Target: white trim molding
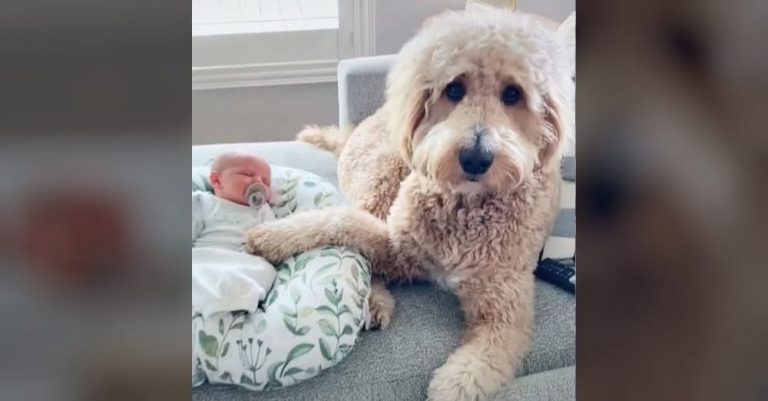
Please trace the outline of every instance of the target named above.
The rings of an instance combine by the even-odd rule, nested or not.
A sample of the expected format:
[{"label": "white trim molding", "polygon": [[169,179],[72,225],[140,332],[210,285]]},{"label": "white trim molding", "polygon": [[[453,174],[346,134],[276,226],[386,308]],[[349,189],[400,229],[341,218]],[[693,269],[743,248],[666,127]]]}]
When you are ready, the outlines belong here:
[{"label": "white trim molding", "polygon": [[376,56],[376,39],[375,35],[376,29],[376,0],[361,0],[358,4],[355,20],[355,47],[356,51],[355,56],[359,57]]},{"label": "white trim molding", "polygon": [[268,86],[333,82],[337,81],[337,60],[319,60],[313,61],[244,65],[205,67],[192,68],[192,90],[226,89],[231,88]]},{"label": "white trim molding", "polygon": [[376,0],[339,0],[339,58],[361,57],[372,56],[376,54],[376,41],[375,43]]}]

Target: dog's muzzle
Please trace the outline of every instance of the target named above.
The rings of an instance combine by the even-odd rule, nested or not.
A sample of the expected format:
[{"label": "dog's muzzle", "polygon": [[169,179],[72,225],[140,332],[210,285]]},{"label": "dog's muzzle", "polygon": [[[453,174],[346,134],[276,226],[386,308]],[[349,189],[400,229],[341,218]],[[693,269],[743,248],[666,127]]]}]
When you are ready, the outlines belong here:
[{"label": "dog's muzzle", "polygon": [[469,176],[475,178],[487,172],[493,163],[494,158],[494,154],[484,146],[482,146],[478,140],[472,147],[462,149],[459,153],[459,162],[463,171]]}]

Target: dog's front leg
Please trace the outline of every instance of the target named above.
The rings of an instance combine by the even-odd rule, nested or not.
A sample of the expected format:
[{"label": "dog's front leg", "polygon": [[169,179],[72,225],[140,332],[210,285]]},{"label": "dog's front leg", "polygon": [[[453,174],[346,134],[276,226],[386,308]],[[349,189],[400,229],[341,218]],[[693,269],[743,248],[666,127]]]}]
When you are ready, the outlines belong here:
[{"label": "dog's front leg", "polygon": [[456,291],[462,305],[467,325],[462,345],[451,354],[445,364],[435,371],[429,386],[428,395],[430,401],[470,401],[481,400],[496,391],[513,377],[523,358],[529,349],[532,337],[533,313],[533,277],[528,272],[529,277],[520,277],[516,280],[507,280],[503,282],[478,279],[462,283]]},{"label": "dog's front leg", "polygon": [[278,263],[293,255],[326,245],[338,245],[355,247],[373,263],[386,260],[388,253],[388,236],[386,223],[366,212],[351,208],[328,208],[324,209],[298,213],[288,217],[259,225],[247,231],[245,247],[246,251],[263,257],[273,263]]},{"label": "dog's front leg", "polygon": [[386,223],[365,211],[349,208],[329,208],[297,214],[257,226],[247,232],[245,248],[248,252],[259,255],[276,264],[295,254],[326,245],[341,245],[355,247],[371,262],[373,274],[376,278],[372,284],[370,299],[371,327],[386,328],[394,315],[395,300],[385,285],[385,281],[404,281],[421,278],[423,274],[412,254],[401,248],[412,249],[410,236],[396,235],[391,240]]}]

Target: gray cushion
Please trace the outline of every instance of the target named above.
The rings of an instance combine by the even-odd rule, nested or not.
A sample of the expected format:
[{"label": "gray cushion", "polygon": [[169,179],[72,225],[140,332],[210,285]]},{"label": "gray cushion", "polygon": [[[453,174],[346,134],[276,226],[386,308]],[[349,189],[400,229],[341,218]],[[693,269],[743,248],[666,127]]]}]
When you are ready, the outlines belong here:
[{"label": "gray cushion", "polygon": [[381,56],[349,59],[341,61],[338,68],[339,123],[341,127],[345,127],[358,124],[371,115],[384,103],[386,82],[386,75],[395,59],[394,55]]},{"label": "gray cushion", "polygon": [[[226,386],[209,386],[193,393],[193,400],[200,401],[205,401],[253,398],[259,400],[323,401],[327,400],[342,401],[377,400],[395,400],[402,401],[426,399],[426,391],[413,392],[412,386],[400,387],[400,383],[393,383],[390,387],[373,386],[369,387],[364,383],[343,383],[333,391],[314,392],[319,388],[308,388],[301,392],[294,393],[286,398],[280,398],[281,392],[260,393],[255,395],[246,393],[242,390],[230,391]],[[575,366],[564,367],[518,378],[492,396],[489,401],[524,400],[547,401],[567,401],[576,400],[575,391]],[[413,381],[421,381],[417,378]]]},{"label": "gray cushion", "polygon": [[[366,383],[342,383],[336,390],[316,392],[319,387],[313,388],[307,388],[303,391],[291,394],[286,398],[280,398],[279,394],[285,395],[280,392],[257,394],[248,394],[241,390],[231,391],[225,386],[209,386],[193,392],[193,400],[202,401],[241,399],[248,397],[258,400],[323,401],[327,400],[342,401],[377,400],[393,400],[402,401],[426,399],[426,390],[413,391],[413,385],[400,388],[401,383],[393,383],[390,387],[374,386],[369,387]],[[489,401],[524,400],[547,401],[567,401],[576,400],[575,391],[575,366],[564,367],[518,378],[492,396]],[[416,378],[412,381],[420,382],[420,378]]]},{"label": "gray cushion", "polygon": [[562,176],[564,180],[568,181],[575,182],[576,178],[576,160],[575,156],[568,156],[563,158],[562,165]]},{"label": "gray cushion", "polygon": [[489,399],[493,401],[522,400],[549,401],[567,401],[576,400],[575,387],[576,387],[575,366],[564,367],[522,377],[500,391]]},{"label": "gray cushion", "polygon": [[[427,284],[391,287],[398,303],[392,325],[385,331],[364,332],[352,353],[343,362],[312,379],[284,389],[257,394],[258,400],[398,400],[425,399],[431,372],[442,364],[459,343],[463,323],[456,298],[451,294]],[[537,281],[536,296],[536,322],[533,348],[525,359],[517,375],[521,376],[575,365],[575,304],[573,296],[548,284]],[[501,391],[502,395],[523,394],[560,394],[561,396],[549,398],[555,400],[573,399],[573,372],[566,370],[566,377],[551,374],[512,382]],[[255,394],[229,387],[206,385],[193,391],[194,400],[228,400],[252,398]],[[551,376],[558,378],[552,382],[547,378]]]}]

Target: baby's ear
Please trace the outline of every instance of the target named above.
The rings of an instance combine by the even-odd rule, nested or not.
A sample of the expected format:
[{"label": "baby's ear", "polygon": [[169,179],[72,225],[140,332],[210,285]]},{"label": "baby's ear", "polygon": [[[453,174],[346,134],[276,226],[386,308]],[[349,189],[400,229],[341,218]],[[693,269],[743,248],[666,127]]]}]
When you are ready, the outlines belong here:
[{"label": "baby's ear", "polygon": [[219,172],[215,170],[211,170],[209,177],[209,178],[211,185],[214,189],[214,191],[220,190],[221,187],[220,176]]}]

